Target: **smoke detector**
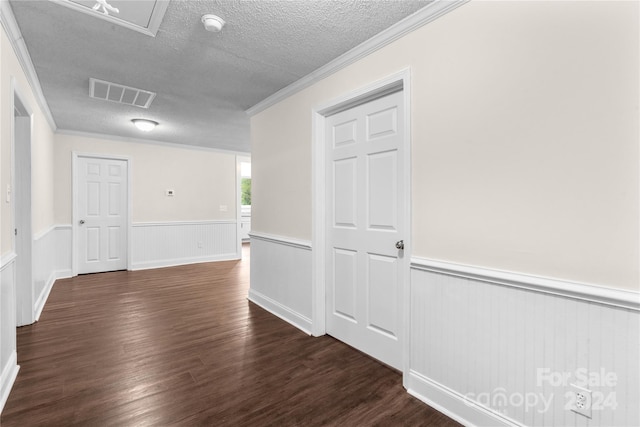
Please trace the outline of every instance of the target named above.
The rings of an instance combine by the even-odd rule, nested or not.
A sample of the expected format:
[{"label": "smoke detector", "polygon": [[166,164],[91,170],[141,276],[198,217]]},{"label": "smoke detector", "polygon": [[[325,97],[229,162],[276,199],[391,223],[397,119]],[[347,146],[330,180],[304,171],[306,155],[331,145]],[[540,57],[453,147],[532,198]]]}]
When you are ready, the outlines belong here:
[{"label": "smoke detector", "polygon": [[207,31],[214,32],[220,32],[224,25],[225,25],[225,21],[221,18],[215,15],[211,14],[206,14],[202,16],[201,20],[204,25],[204,27]]}]

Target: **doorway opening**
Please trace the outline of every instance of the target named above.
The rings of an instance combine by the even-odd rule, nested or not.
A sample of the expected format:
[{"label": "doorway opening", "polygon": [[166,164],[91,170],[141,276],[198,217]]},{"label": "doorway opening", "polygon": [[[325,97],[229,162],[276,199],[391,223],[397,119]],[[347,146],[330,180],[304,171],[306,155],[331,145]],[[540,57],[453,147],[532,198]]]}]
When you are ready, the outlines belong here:
[{"label": "doorway opening", "polygon": [[[239,245],[247,244],[250,242],[251,220],[251,161],[250,157],[236,156],[238,177],[237,175],[238,187],[238,204],[237,208],[238,216],[238,227]],[[244,252],[239,249],[238,252],[240,254]]]},{"label": "doorway opening", "polygon": [[13,171],[12,175],[13,188],[7,189],[7,200],[11,201],[13,195],[13,247],[16,254],[16,326],[22,326],[35,323],[35,301],[33,277],[32,198],[31,154],[32,126],[32,113],[14,87],[13,99],[12,142],[13,157],[12,161]]}]

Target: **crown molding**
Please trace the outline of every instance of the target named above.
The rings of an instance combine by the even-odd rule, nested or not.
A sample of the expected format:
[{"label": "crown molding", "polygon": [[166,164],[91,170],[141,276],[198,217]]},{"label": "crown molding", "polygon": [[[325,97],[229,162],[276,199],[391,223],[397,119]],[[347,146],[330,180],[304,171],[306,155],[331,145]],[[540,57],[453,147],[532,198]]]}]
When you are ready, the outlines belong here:
[{"label": "crown molding", "polygon": [[14,52],[30,86],[37,103],[45,117],[49,125],[54,132],[58,129],[42,90],[38,77],[22,35],[8,0],[0,0],[0,19],[2,26],[6,32]]},{"label": "crown molding", "polygon": [[433,2],[345,53],[328,63],[277,92],[245,111],[250,116],[257,114],[302,90],[308,87],[367,56],[413,31],[431,22],[470,1],[471,0],[434,0]]},{"label": "crown molding", "polygon": [[250,156],[249,152],[238,151],[221,149],[217,148],[200,146],[160,141],[119,136],[114,135],[88,132],[65,129],[57,129],[56,134],[59,135],[63,135],[76,136],[95,139],[133,143],[138,143],[164,146],[172,148],[191,150],[212,152],[216,152],[224,154],[246,156]]}]

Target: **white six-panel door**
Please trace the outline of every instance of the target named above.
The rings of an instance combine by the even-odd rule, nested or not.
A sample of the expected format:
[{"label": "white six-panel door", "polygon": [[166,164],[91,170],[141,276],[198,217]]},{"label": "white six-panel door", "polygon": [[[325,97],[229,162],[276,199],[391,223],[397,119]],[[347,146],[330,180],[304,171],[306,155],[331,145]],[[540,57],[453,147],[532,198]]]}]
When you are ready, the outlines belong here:
[{"label": "white six-panel door", "polygon": [[112,271],[128,269],[128,262],[127,252],[128,244],[128,170],[128,164],[126,160],[87,157],[77,157],[77,187],[76,214],[77,250],[77,274]]},{"label": "white six-panel door", "polygon": [[403,222],[405,203],[402,185],[403,155],[403,92],[396,92],[328,117],[326,121],[327,165],[327,184],[326,323],[327,333],[395,368],[402,369],[402,298],[403,268],[398,264],[403,251],[395,246],[404,238],[405,226]]}]

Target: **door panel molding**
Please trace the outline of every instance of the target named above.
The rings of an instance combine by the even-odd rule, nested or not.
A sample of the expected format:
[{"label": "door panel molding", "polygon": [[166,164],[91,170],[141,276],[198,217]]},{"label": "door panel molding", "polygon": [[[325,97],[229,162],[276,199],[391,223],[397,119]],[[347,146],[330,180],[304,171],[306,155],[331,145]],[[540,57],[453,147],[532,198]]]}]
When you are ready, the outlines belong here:
[{"label": "door panel molding", "polygon": [[385,78],[362,87],[314,108],[312,112],[312,211],[313,215],[312,244],[313,249],[312,268],[312,335],[319,336],[326,334],[326,305],[325,301],[326,289],[326,276],[325,272],[326,258],[325,248],[327,243],[325,202],[326,188],[326,169],[328,160],[325,148],[325,120],[329,116],[365,103],[401,89],[403,94],[404,120],[396,126],[403,126],[404,136],[403,143],[404,169],[402,175],[402,184],[406,202],[404,212],[405,233],[404,240],[404,255],[398,267],[404,271],[401,306],[403,311],[401,330],[404,336],[403,357],[403,381],[406,387],[409,375],[409,350],[410,346],[408,330],[409,326],[410,305],[409,292],[411,245],[411,101],[411,69],[406,68]]},{"label": "door panel molding", "polygon": [[91,153],[73,151],[72,154],[72,250],[72,275],[77,277],[78,273],[79,240],[78,223],[80,220],[78,209],[78,198],[79,194],[78,181],[78,162],[80,158],[85,158],[105,160],[117,160],[127,162],[127,209],[126,207],[127,215],[126,225],[127,233],[127,242],[126,246],[127,250],[127,270],[131,270],[132,266],[132,190],[133,162],[131,157],[118,155]]}]

